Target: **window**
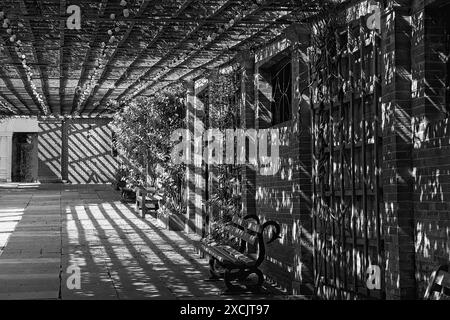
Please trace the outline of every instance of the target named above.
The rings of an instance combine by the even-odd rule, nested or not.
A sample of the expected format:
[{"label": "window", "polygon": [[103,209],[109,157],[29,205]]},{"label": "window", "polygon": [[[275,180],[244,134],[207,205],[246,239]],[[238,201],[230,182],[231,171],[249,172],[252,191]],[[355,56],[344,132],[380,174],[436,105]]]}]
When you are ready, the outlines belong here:
[{"label": "window", "polygon": [[272,126],[292,119],[292,114],[291,101],[292,97],[291,93],[292,89],[292,76],[291,65],[290,60],[284,60],[271,68],[271,75],[272,95],[273,99],[271,107],[272,117]]}]

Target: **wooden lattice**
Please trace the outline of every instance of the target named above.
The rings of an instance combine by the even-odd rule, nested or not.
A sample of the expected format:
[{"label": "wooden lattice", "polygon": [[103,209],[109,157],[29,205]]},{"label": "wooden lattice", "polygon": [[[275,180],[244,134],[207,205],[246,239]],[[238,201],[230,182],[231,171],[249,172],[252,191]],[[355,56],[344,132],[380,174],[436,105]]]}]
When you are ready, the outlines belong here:
[{"label": "wooden lattice", "polygon": [[[15,110],[16,114],[40,114],[44,113],[98,115],[108,112],[107,106],[111,100],[123,103],[137,96],[151,94],[179,80],[194,79],[229,62],[237,52],[261,46],[281,34],[284,28],[296,21],[299,12],[313,13],[323,1],[260,0],[248,1],[224,0],[85,0],[81,1],[51,0],[3,0],[0,5],[4,17],[0,19],[0,25],[5,17],[9,21],[8,28],[0,28],[0,101]],[[70,15],[66,12],[68,5],[78,5],[81,10],[81,30],[66,28],[66,20]],[[10,41],[9,31],[14,34],[14,42]],[[22,54],[26,57],[26,65],[22,64]],[[127,11],[127,17],[123,12],[125,7]],[[20,45],[20,54],[16,49]]]},{"label": "wooden lattice", "polygon": [[313,186],[314,202],[314,215],[315,267],[317,287],[324,296],[341,298],[368,297],[382,298],[384,282],[381,283],[381,290],[369,290],[366,285],[366,271],[369,266],[376,265],[383,271],[383,242],[381,220],[382,189],[380,183],[380,167],[382,151],[380,112],[380,93],[379,70],[381,61],[380,48],[380,37],[377,31],[368,30],[363,18],[337,31],[334,37],[335,46],[328,46],[322,54],[328,67],[319,70],[312,90],[314,133],[314,182]]}]

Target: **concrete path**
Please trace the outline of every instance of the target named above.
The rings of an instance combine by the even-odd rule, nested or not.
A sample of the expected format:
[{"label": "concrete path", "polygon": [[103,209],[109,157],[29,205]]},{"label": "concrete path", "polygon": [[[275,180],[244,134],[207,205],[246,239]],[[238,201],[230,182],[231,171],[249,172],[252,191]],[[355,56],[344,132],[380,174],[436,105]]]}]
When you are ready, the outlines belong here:
[{"label": "concrete path", "polygon": [[[191,239],[185,233],[165,230],[150,215],[143,221],[130,206],[120,202],[119,195],[108,186],[88,185],[56,185],[0,185],[0,299],[190,299],[194,298],[211,299],[224,299],[221,293],[224,288],[222,282],[207,282],[208,274],[207,261],[199,257],[194,251]],[[273,298],[273,294],[264,293],[257,298]],[[79,270],[81,277],[79,290],[76,275]]]}]

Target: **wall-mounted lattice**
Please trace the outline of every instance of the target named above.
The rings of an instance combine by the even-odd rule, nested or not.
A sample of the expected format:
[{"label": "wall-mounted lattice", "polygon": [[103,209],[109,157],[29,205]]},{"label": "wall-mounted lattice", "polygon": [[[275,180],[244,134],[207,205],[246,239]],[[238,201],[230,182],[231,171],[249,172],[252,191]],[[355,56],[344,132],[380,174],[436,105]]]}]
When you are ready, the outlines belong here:
[{"label": "wall-mounted lattice", "polygon": [[324,55],[329,67],[319,71],[312,90],[314,135],[313,222],[315,249],[315,258],[314,265],[317,283],[321,294],[329,297],[352,298],[360,296],[368,297],[383,298],[383,280],[381,284],[381,290],[368,290],[366,283],[366,269],[373,264],[383,269],[383,239],[381,221],[382,210],[381,205],[383,195],[380,183],[380,167],[382,152],[380,109],[380,36],[376,31],[368,30],[362,19],[336,32],[333,47],[328,46]]}]

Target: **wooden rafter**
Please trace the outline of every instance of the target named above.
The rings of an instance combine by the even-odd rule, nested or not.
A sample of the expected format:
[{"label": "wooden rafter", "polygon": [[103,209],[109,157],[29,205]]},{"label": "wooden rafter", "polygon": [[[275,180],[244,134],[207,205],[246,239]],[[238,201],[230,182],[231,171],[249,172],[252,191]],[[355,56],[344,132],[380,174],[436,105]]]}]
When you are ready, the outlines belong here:
[{"label": "wooden rafter", "polygon": [[[80,113],[82,113],[87,105],[91,102],[92,97],[96,94],[98,89],[102,84],[104,80],[104,76],[106,75],[109,64],[114,60],[118,51],[127,41],[135,26],[136,22],[131,22],[131,23],[121,40],[118,43],[113,52],[106,63],[100,76],[98,81],[98,85],[93,88],[93,91],[87,100],[83,104],[81,108]],[[136,17],[140,17],[145,11],[151,2],[151,0],[143,0],[143,2],[139,8]]]},{"label": "wooden rafter", "polygon": [[[194,79],[198,77],[201,77],[204,70],[208,70],[213,69],[218,67],[221,68],[223,67],[223,64],[216,66],[218,62],[224,59],[225,51],[223,54],[203,64],[180,76],[178,81],[181,81],[190,79]],[[263,29],[247,38],[238,44],[234,47],[229,50],[235,52],[236,52],[243,47],[249,42],[262,33],[273,27],[273,25],[269,24]],[[171,84],[166,82],[161,82],[165,84],[153,91],[153,93],[157,90],[161,90],[165,88]],[[146,91],[149,91],[158,85],[160,82],[155,82],[147,88]],[[166,77],[169,75],[167,73]],[[224,63],[227,64],[228,62]]]},{"label": "wooden rafter", "polygon": [[[179,64],[180,65],[184,63],[188,60],[199,54],[201,52],[205,50],[209,46],[211,46],[215,44],[222,37],[228,33],[225,33],[220,36],[215,39],[215,40],[196,50],[187,56],[184,60],[184,61]],[[259,6],[254,7],[256,8],[247,16],[251,16],[263,10],[264,10],[265,6],[269,5],[274,1],[272,0],[271,1],[267,1],[263,4]],[[132,85],[123,93],[119,96],[118,100],[120,100],[126,93],[128,91],[134,86]],[[131,98],[135,97],[138,94],[147,88],[147,86],[138,91],[137,93],[133,94]],[[151,69],[145,74],[144,78],[149,75],[151,71],[154,71]],[[173,69],[169,69],[166,73],[166,74],[170,72]],[[155,84],[155,81],[151,82]]]},{"label": "wooden rafter", "polygon": [[[12,48],[7,46],[7,50],[3,51],[7,57],[9,61],[15,62],[14,67],[19,75],[19,77],[23,85],[23,86],[29,97],[34,103],[38,110],[43,111],[39,103],[36,99],[32,93],[32,90],[30,85],[26,79],[25,72],[22,65],[19,61],[19,59],[16,53],[12,54]],[[23,99],[17,91],[15,87],[2,71],[0,71],[0,75],[10,91],[14,94],[23,105],[32,113],[33,113],[32,109],[28,105]],[[2,37],[0,37],[1,45],[5,45]]]},{"label": "wooden rafter", "polygon": [[[33,54],[34,60],[36,61],[35,65],[39,73],[39,78],[41,86],[43,92],[43,96],[45,104],[49,106],[50,112],[53,112],[53,108],[49,101],[48,83],[46,82],[46,78],[44,78],[44,72],[43,72],[40,64],[40,60],[35,48],[37,43],[31,23],[29,20],[26,20],[26,24],[31,36],[32,42],[31,40],[32,45],[31,49]],[[26,16],[28,13],[28,9],[26,3],[22,0],[18,0],[22,11]],[[40,9],[40,1],[38,0],[37,3]]]},{"label": "wooden rafter", "polygon": [[20,115],[25,113],[23,111],[21,108],[20,108],[8,98],[5,94],[1,93],[0,92],[0,97],[4,100],[10,105],[14,107],[18,112]]},{"label": "wooden rafter", "polygon": [[[152,47],[160,38],[161,36],[166,30],[165,26],[160,29],[150,42],[143,48],[126,69],[121,75],[119,79],[115,83],[113,87],[109,89],[107,93],[103,96],[99,103],[93,109],[90,114],[94,113],[98,107],[104,103],[115,89],[117,87],[122,83],[123,83],[128,76],[129,72],[134,68],[138,61],[146,54],[148,49]],[[197,0],[186,0],[180,7],[172,16],[173,20],[177,18],[193,3]]]},{"label": "wooden rafter", "polygon": [[[179,77],[179,81],[190,79],[194,79],[202,75],[205,70],[212,70],[216,68],[220,68],[229,63],[229,61],[222,63],[221,61],[226,59],[227,51],[223,51],[220,55],[215,57],[209,61],[197,67],[193,68],[183,68],[190,71]],[[267,30],[272,30],[273,26],[278,24],[278,20],[282,20],[286,15],[284,15],[278,19],[267,24],[264,28],[253,34],[249,37],[241,41],[229,50],[231,52],[237,52],[244,47],[255,38],[259,36],[263,33],[269,31]],[[158,90],[162,90],[175,83],[172,81],[159,80],[154,82],[147,90],[148,91],[154,87],[161,84],[153,93]],[[106,108],[96,116],[100,116],[110,111]],[[185,64],[188,60],[184,60],[181,64]],[[166,78],[168,75],[166,73]]]},{"label": "wooden rafter", "polygon": [[[177,23],[185,25],[196,25],[199,23],[191,19],[184,18],[180,18],[174,19],[170,17],[148,17],[142,18],[128,17],[130,18],[117,17],[115,21],[126,23],[151,23],[155,25],[165,25],[168,23]],[[44,15],[40,16],[31,15],[27,16],[20,16],[21,19],[26,20],[39,20],[66,21],[66,18],[54,15]],[[111,20],[107,17],[89,16],[85,15],[83,21],[88,22],[106,22]],[[212,25],[223,24],[229,21],[225,20],[219,17],[215,19],[210,19],[205,23]],[[256,20],[247,20],[242,24],[249,25],[255,25],[262,24],[263,22]],[[308,11],[314,12],[315,10],[311,9]]]},{"label": "wooden rafter", "polygon": [[[294,16],[278,17],[282,14],[300,10],[302,18],[317,9],[318,0],[293,1],[289,0],[175,0],[127,0],[132,13],[127,19],[122,15],[119,0],[89,0],[72,2],[65,0],[6,0],[4,6],[12,23],[22,22],[21,32],[25,31],[26,37],[18,34],[22,41],[22,48],[27,56],[32,55],[27,64],[37,73],[32,83],[27,80],[27,72],[15,50],[15,43],[10,43],[5,29],[0,29],[0,44],[3,48],[3,68],[0,72],[5,87],[1,92],[22,114],[38,114],[46,106],[39,102],[32,89],[33,82],[42,90],[45,104],[50,106],[54,115],[66,113],[99,114],[111,99],[116,100],[143,95],[151,95],[157,90],[181,79],[200,76],[207,70],[223,66],[230,61],[238,50],[258,47],[262,43],[270,41],[276,37],[267,26],[274,30],[280,30],[297,21]],[[95,62],[103,38],[113,22],[121,27],[114,36],[120,41],[109,44],[102,60],[103,69],[98,69]],[[67,7],[71,4],[79,4],[82,10],[82,30],[66,31]],[[83,98],[79,101],[78,88],[83,88]],[[115,19],[111,18],[110,13],[116,13]],[[232,18],[236,21],[228,25]],[[94,80],[85,86],[90,79]]]},{"label": "wooden rafter", "polygon": [[[218,56],[203,64],[195,68],[192,68],[190,71],[179,77],[179,81],[195,78],[203,73],[203,71],[212,68],[211,65],[217,64],[217,61],[221,60],[226,52],[223,52],[223,54]],[[291,15],[290,13],[283,16],[274,21],[267,23],[265,27],[253,34],[249,37],[240,42],[230,49],[230,51],[238,52],[242,48],[255,38],[259,36],[263,33],[269,30],[273,30],[275,24],[276,26],[279,20],[283,20],[287,16]],[[158,87],[157,91],[163,89],[170,85],[170,83],[158,81],[154,81],[149,87],[147,87],[146,91],[149,91],[159,83],[164,83],[164,86]],[[164,77],[168,77],[170,72],[174,70],[172,68]],[[181,65],[187,63],[187,59],[180,64]]]},{"label": "wooden rafter", "polygon": [[[9,78],[10,77],[7,77],[3,70],[3,68],[0,68],[0,76],[5,84],[7,88],[16,98],[28,111],[29,114],[33,114],[33,110],[28,106],[28,104],[21,96],[17,91],[15,87],[11,82]],[[17,109],[18,107],[16,104],[12,103]]]},{"label": "wooden rafter", "polygon": [[157,69],[159,65],[169,59],[172,54],[172,50],[180,47],[184,44],[189,41],[190,38],[200,30],[203,25],[204,27],[204,20],[212,18],[223,12],[234,0],[227,0],[216,10],[207,17],[203,19],[201,23],[200,23],[191,31],[183,38],[183,40],[176,44],[175,48],[171,48],[166,55],[165,55],[160,59],[148,70],[142,75],[130,86],[123,92],[119,96],[117,100],[119,100],[131,90],[142,81],[140,80],[145,78],[153,72],[156,67]]},{"label": "wooden rafter", "polygon": [[[95,35],[94,40],[90,42],[89,47],[84,58],[83,63],[82,69],[79,78],[77,87],[81,87],[85,72],[88,70],[88,61],[90,54],[91,56],[92,49],[95,43],[98,41],[99,37],[99,22],[95,23],[94,32]],[[102,0],[101,4],[100,4],[98,16],[101,17],[104,15],[108,2],[108,0]],[[72,106],[69,114],[73,114],[75,110],[76,106],[77,97],[77,93],[75,91],[73,98]]]}]

